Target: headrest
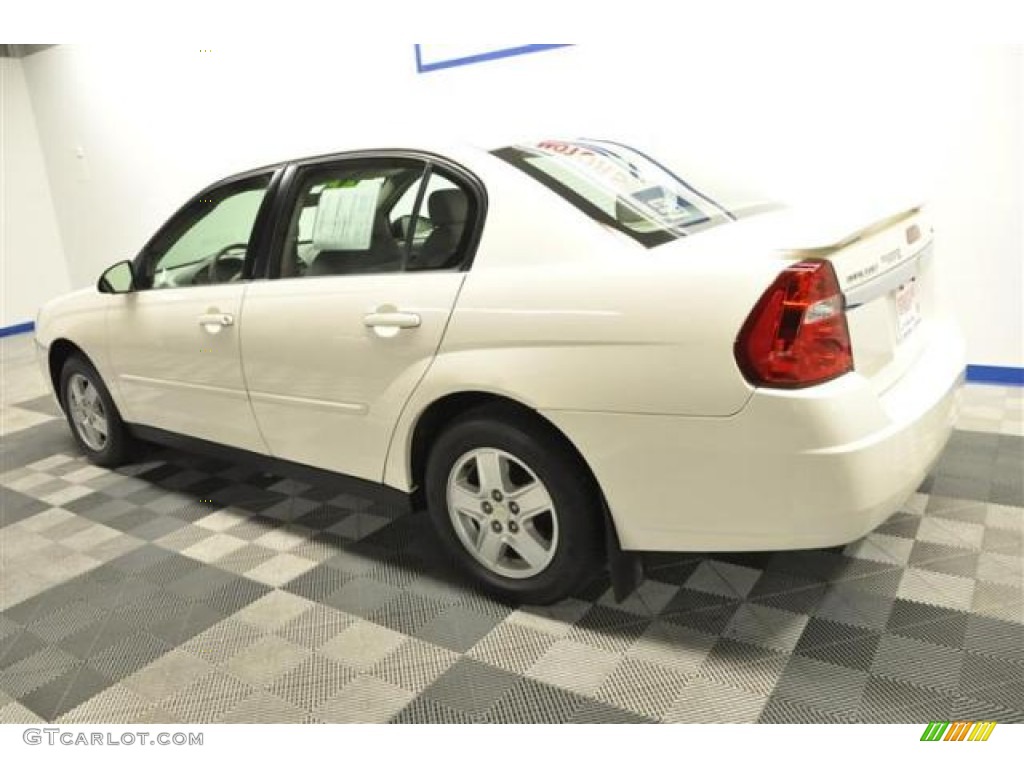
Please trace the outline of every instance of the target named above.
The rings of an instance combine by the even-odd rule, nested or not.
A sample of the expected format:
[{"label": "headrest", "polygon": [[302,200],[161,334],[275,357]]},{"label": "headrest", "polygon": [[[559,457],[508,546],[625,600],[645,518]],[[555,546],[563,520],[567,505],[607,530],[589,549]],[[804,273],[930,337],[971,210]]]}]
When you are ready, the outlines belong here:
[{"label": "headrest", "polygon": [[430,196],[428,202],[428,209],[431,221],[435,225],[460,224],[466,221],[468,205],[468,198],[462,190],[454,188],[434,191]]}]

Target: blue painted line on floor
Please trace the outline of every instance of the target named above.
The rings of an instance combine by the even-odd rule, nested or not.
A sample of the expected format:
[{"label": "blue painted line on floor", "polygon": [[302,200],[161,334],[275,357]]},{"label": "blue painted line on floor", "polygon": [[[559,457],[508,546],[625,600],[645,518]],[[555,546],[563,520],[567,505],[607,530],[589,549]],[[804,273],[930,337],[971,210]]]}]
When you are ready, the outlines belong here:
[{"label": "blue painted line on floor", "polygon": [[995,384],[1013,386],[1024,386],[1024,368],[1018,367],[982,365],[967,365],[966,378],[969,383],[976,383]]},{"label": "blue painted line on floor", "polygon": [[0,327],[0,338],[34,331],[35,325],[32,321],[23,323]]}]

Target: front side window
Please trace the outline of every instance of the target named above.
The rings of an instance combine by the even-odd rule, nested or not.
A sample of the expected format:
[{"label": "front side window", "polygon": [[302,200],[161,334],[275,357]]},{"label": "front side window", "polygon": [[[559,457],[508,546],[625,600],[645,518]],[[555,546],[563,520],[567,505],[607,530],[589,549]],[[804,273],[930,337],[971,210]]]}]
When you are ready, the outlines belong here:
[{"label": "front side window", "polygon": [[467,224],[475,204],[464,188],[430,163],[404,158],[384,158],[375,160],[354,160],[308,171],[300,178],[295,206],[291,214],[277,273],[278,277],[312,277],[458,268],[462,261],[469,228]]},{"label": "front side window", "polygon": [[206,194],[193,201],[168,224],[148,247],[144,256],[140,287],[156,289],[231,282],[240,279],[256,219],[271,179],[271,173],[230,184]]},{"label": "front side window", "polygon": [[493,153],[557,192],[594,219],[627,235],[649,248],[734,219],[734,214],[718,202],[676,176],[655,161],[628,147],[610,142],[585,140],[569,141],[546,140],[531,144],[516,145],[497,150]]}]

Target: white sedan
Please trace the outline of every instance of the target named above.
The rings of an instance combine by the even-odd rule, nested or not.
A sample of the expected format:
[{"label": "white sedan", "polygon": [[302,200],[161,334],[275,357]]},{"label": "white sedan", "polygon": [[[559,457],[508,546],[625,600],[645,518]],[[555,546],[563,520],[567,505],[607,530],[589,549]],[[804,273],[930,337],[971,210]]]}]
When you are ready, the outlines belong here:
[{"label": "white sedan", "polygon": [[933,229],[920,206],[875,211],[838,208],[810,217],[682,177],[635,149],[609,141],[539,141],[488,151],[467,147],[359,151],[284,163],[233,176],[204,190],[172,217],[130,262],[115,264],[92,287],[52,301],[38,314],[38,355],[83,453],[100,465],[128,460],[133,439],[182,441],[280,465],[315,467],[393,489],[427,508],[449,553],[492,592],[519,601],[548,602],[567,596],[621,552],[770,550],[834,546],[861,538],[895,511],[921,482],[950,435],[965,361],[960,335],[934,303]]}]

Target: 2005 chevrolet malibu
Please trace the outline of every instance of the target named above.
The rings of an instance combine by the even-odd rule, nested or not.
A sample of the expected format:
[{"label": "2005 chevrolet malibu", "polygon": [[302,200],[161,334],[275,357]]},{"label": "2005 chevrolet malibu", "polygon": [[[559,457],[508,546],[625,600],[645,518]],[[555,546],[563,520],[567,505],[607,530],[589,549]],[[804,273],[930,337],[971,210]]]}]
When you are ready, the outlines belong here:
[{"label": "2005 chevrolet malibu", "polygon": [[360,151],[275,165],[235,176],[204,189],[161,228],[134,259],[111,266],[94,287],[53,301],[40,310],[36,333],[39,356],[82,452],[99,465],[126,461],[134,438],[158,440],[176,436],[378,483],[424,502],[447,550],[489,590],[513,599],[546,603],[569,594],[598,570],[609,551],[745,551],[835,546],[861,538],[896,510],[922,480],[949,437],[965,361],[961,337],[934,304],[932,227],[921,207],[855,211],[848,207],[809,217],[682,177],[633,148],[607,141],[541,141],[489,151],[468,148]]}]

